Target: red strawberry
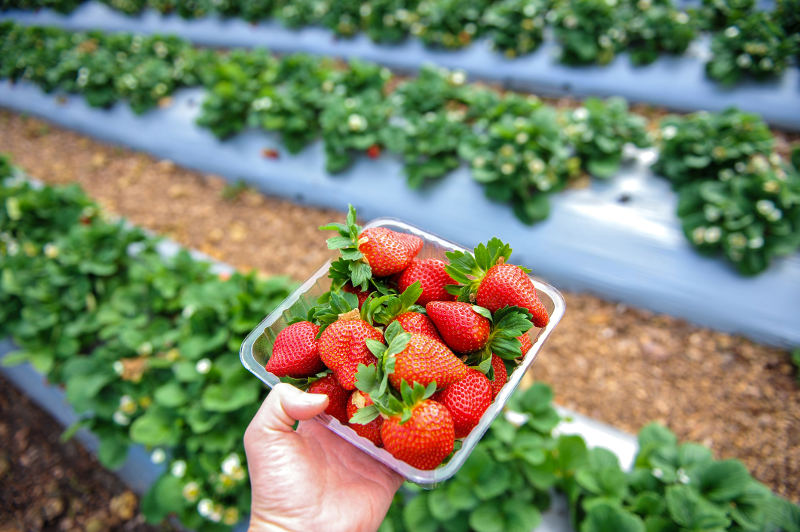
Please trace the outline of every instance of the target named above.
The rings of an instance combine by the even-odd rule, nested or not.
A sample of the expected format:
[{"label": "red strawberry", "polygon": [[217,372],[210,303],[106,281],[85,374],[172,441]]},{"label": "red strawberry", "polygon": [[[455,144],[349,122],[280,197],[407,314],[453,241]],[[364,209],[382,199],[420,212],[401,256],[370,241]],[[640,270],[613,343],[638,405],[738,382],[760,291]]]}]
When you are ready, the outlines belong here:
[{"label": "red strawberry", "polygon": [[426,305],[427,313],[450,348],[459,353],[468,353],[482,348],[488,342],[491,326],[490,320],[476,312],[471,304],[464,302],[451,302],[433,301]]},{"label": "red strawberry", "polygon": [[261,152],[263,157],[273,159],[278,159],[279,157],[279,153],[276,149],[270,148],[264,148]]},{"label": "red strawberry", "polygon": [[546,309],[539,299],[532,281],[528,275],[518,266],[504,263],[502,256],[496,264],[488,270],[479,285],[476,295],[477,304],[488,309],[493,313],[504,306],[516,306],[524,308],[531,312],[533,316],[531,320],[536,327],[545,327],[549,321],[549,316]]},{"label": "red strawberry", "polygon": [[524,334],[517,337],[521,344],[521,355],[524,356],[532,347],[532,342],[530,337],[528,334]]},{"label": "red strawberry", "polygon": [[357,370],[359,364],[372,365],[378,361],[366,346],[366,339],[382,340],[383,335],[371,325],[358,317],[358,311],[354,310],[349,313],[341,315],[339,319],[324,330],[318,341],[320,357],[323,363],[332,369],[341,386],[348,390],[354,390]]},{"label": "red strawberry", "polygon": [[425,335],[410,332],[411,337],[405,349],[395,356],[394,371],[389,377],[389,381],[396,389],[400,389],[403,380],[407,381],[410,386],[417,382],[425,386],[435,381],[438,387],[445,387],[462,378],[468,372],[468,367],[445,345]]},{"label": "red strawberry", "polygon": [[504,363],[502,359],[496,355],[492,353],[491,363],[493,370],[494,376],[493,380],[490,381],[492,390],[492,397],[495,397],[506,383],[508,379],[507,371]]},{"label": "red strawberry", "polygon": [[453,419],[455,434],[455,438],[465,438],[478,423],[481,417],[493,400],[492,385],[486,375],[474,369],[470,369],[465,377],[445,388],[439,397],[441,401],[447,408]]},{"label": "red strawberry", "polygon": [[397,278],[398,289],[402,292],[417,280],[421,283],[423,291],[416,303],[423,306],[432,301],[455,301],[455,296],[448,293],[445,288],[446,285],[452,285],[457,284],[445,270],[446,262],[436,259],[414,259],[411,263]]},{"label": "red strawberry", "polygon": [[319,326],[307,321],[302,321],[288,326],[279,332],[276,337],[273,346],[272,354],[265,367],[266,370],[279,377],[289,376],[297,378],[311,376],[326,368],[320,358],[316,336],[319,331]]},{"label": "red strawberry", "polygon": [[397,316],[393,321],[399,322],[405,332],[412,332],[428,336],[442,343],[444,343],[434,324],[427,315],[417,312],[405,312]]},{"label": "red strawberry", "polygon": [[381,152],[381,146],[377,144],[373,144],[367,148],[367,154],[371,159],[375,159],[379,157]]},{"label": "red strawberry", "polygon": [[356,295],[358,299],[358,309],[360,310],[364,302],[369,296],[372,292],[368,290],[359,290],[354,287],[349,282],[342,287],[343,291]]},{"label": "red strawberry", "polygon": [[375,227],[363,230],[358,237],[358,249],[364,256],[372,271],[372,275],[376,277],[385,277],[400,272],[408,267],[411,262],[420,250],[423,244],[421,239],[413,235],[396,232],[383,227]]},{"label": "red strawberry", "polygon": [[414,406],[410,418],[405,423],[401,423],[401,415],[394,415],[385,420],[381,429],[381,437],[385,447],[394,457],[420,469],[431,470],[435,468],[452,452],[454,445],[454,432],[453,419],[445,406],[433,400],[424,400]]},{"label": "red strawberry", "polygon": [[342,388],[333,374],[330,374],[312,383],[307,390],[308,393],[324,394],[329,397],[329,403],[324,412],[339,420],[343,425],[348,423],[347,404],[350,394],[343,388]]},{"label": "red strawberry", "polygon": [[[370,440],[378,447],[382,446],[380,432],[383,421],[383,417],[379,416],[367,424],[351,423],[347,423],[357,434]],[[372,398],[358,390],[354,390],[347,403],[347,413],[348,421],[360,409],[373,404]]]}]

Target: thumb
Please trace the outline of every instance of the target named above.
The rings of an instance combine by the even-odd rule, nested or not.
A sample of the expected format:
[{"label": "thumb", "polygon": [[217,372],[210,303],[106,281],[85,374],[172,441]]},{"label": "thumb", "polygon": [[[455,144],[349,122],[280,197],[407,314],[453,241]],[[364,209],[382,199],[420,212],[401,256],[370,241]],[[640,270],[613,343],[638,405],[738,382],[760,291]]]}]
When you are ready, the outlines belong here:
[{"label": "thumb", "polygon": [[261,431],[268,431],[291,432],[296,421],[309,419],[323,412],[328,404],[328,397],[323,394],[312,394],[306,393],[286,383],[279,383],[271,391],[252,420],[249,427]]}]

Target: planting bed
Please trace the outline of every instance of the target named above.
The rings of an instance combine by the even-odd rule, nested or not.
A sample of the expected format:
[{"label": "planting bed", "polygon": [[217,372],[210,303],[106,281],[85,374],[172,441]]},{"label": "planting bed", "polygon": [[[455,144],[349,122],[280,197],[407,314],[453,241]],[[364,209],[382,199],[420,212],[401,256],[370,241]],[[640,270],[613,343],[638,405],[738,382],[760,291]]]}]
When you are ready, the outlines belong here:
[{"label": "planting bed", "polygon": [[[439,183],[417,190],[408,189],[395,158],[381,157],[373,161],[357,160],[351,168],[333,177],[322,169],[324,156],[321,143],[314,143],[297,155],[281,154],[279,159],[265,158],[262,150],[279,146],[276,135],[249,130],[223,143],[195,124],[203,92],[191,88],[177,92],[168,108],[135,116],[126,105],[117,105],[107,111],[89,108],[81,97],[47,95],[27,83],[1,83],[0,104],[37,115],[94,136],[142,150],[200,171],[220,173],[232,182],[242,178],[267,193],[280,195],[302,203],[342,209],[351,201],[365,217],[392,216],[403,218],[453,240],[470,245],[502,232],[508,238],[520,260],[531,264],[541,276],[571,290],[590,290],[610,298],[689,319],[700,324],[748,335],[759,340],[788,347],[800,343],[800,332],[793,317],[800,313],[800,259],[796,254],[778,261],[756,279],[742,278],[721,262],[699,256],[686,242],[674,213],[677,200],[666,181],[655,177],[646,166],[655,156],[646,150],[608,182],[595,182],[588,188],[553,195],[551,217],[532,228],[519,223],[505,205],[487,201],[480,187],[462,166]],[[748,301],[749,313],[741,313],[741,301]],[[381,200],[388,196],[394,199],[390,204]]]},{"label": "planting bed", "polygon": [[[553,384],[558,403],[633,433],[653,418],[664,421],[683,438],[710,444],[718,457],[742,458],[752,472],[773,489],[796,501],[800,500],[795,480],[800,474],[800,448],[793,436],[800,426],[800,399],[787,353],[732,336],[704,330],[675,319],[611,303],[586,294],[567,293],[567,314],[531,372],[533,377]],[[271,274],[288,273],[298,279],[306,278],[326,258],[324,253],[317,255],[327,235],[315,230],[295,232],[292,240],[293,252],[279,257],[261,250],[285,248],[280,219],[305,220],[314,227],[332,219],[333,213],[263,197],[249,190],[240,190],[238,196],[221,179],[205,176],[123,149],[110,147],[34,119],[3,112],[0,116],[0,151],[10,152],[18,163],[32,174],[60,182],[78,181],[107,207],[157,232],[166,232],[187,246],[198,248],[239,267],[254,267]],[[221,242],[214,229],[239,236]],[[213,213],[221,220],[217,228],[208,213]]]},{"label": "planting bed", "polygon": [[349,58],[363,58],[405,71],[417,71],[424,64],[433,63],[444,67],[463,70],[475,77],[502,83],[509,88],[535,91],[544,94],[571,94],[579,96],[622,96],[632,101],[653,103],[678,110],[721,110],[731,105],[760,114],[768,122],[790,129],[800,129],[800,96],[798,92],[800,69],[792,67],[774,81],[744,81],[732,88],[726,88],[708,79],[705,73],[705,63],[710,54],[708,37],[703,37],[693,43],[686,55],[679,57],[662,56],[651,65],[635,68],[625,52],[607,66],[569,67],[556,62],[558,46],[547,33],[544,43],[535,53],[510,60],[493,51],[488,41],[482,38],[466,49],[455,51],[426,49],[419,40],[409,40],[396,45],[379,45],[362,34],[350,39],[337,38],[327,29],[312,27],[297,30],[289,29],[272,20],[253,25],[242,20],[227,20],[214,16],[186,21],[173,14],[165,17],[149,10],[139,17],[129,17],[97,2],[88,2],[67,16],[50,11],[0,13],[0,18],[12,18],[20,23],[40,25],[52,24],[71,29],[94,29],[176,34],[200,44],[223,47],[260,46],[279,52],[305,52]]}]

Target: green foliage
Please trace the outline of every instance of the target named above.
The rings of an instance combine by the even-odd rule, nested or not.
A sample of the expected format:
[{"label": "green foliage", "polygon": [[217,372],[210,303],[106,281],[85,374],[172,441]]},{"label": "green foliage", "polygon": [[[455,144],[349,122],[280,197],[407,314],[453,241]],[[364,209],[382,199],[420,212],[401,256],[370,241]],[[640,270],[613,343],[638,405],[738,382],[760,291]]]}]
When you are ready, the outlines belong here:
[{"label": "green foliage", "polygon": [[578,170],[578,160],[571,158],[565,135],[557,120],[557,113],[551,108],[544,106],[535,98],[524,99],[518,96],[508,96],[507,101],[500,104],[500,108],[492,113],[495,117],[487,120],[477,134],[461,146],[461,155],[471,163],[474,179],[483,184],[486,195],[493,200],[510,203],[519,219],[528,224],[545,219],[549,213],[548,194],[564,187],[569,179]]},{"label": "green foliage", "polygon": [[699,20],[702,28],[710,30],[720,30],[737,23],[753,12],[756,4],[756,0],[702,0],[700,9],[695,15]]},{"label": "green foliage", "polygon": [[675,8],[670,0],[639,0],[634,4],[628,6],[625,25],[627,36],[627,43],[626,50],[630,53],[632,62],[637,65],[643,65],[652,63],[662,54],[682,55],[696,36],[695,28],[688,14]]},{"label": "green foliage", "polygon": [[426,45],[447,48],[460,48],[471,44],[473,40],[480,36],[483,30],[481,20],[485,11],[492,2],[488,0],[421,0],[417,7],[418,23],[411,26],[411,32],[422,40]]},{"label": "green foliage", "polygon": [[639,147],[650,146],[650,139],[645,128],[645,121],[643,117],[629,113],[626,100],[618,98],[612,98],[605,101],[593,98],[585,100],[582,107],[572,111],[567,115],[568,125],[565,130],[575,149],[576,155],[580,157],[582,166],[592,175],[599,178],[611,178],[619,169],[623,155],[623,148],[626,143],[631,143]]},{"label": "green foliage", "polygon": [[260,280],[253,275],[234,274],[225,281],[184,252],[166,260],[156,250],[156,240],[120,222],[109,221],[77,187],[33,187],[23,180],[5,179],[0,187],[0,261],[2,334],[11,335],[21,351],[10,362],[31,361],[52,383],[64,385],[68,401],[84,419],[82,423],[100,438],[99,458],[107,467],[120,467],[132,442],[162,452],[170,461],[170,471],[157,482],[143,501],[143,511],[155,521],[174,511],[188,524],[198,519],[198,500],[214,501],[210,513],[191,527],[212,527],[214,519],[233,524],[248,510],[249,496],[241,442],[242,432],[257,408],[264,390],[243,368],[235,355],[243,338],[266,312],[287,296],[293,285],[283,279]]},{"label": "green foliage", "polygon": [[736,172],[742,171],[752,155],[758,154],[769,155],[773,149],[774,140],[768,127],[758,115],[740,112],[732,107],[721,113],[711,113],[701,112],[683,117],[669,116],[661,122],[662,142],[659,157],[653,168],[656,173],[670,180],[676,188],[688,182],[709,179],[728,179]]},{"label": "green foliage", "polygon": [[794,50],[794,42],[785,35],[783,28],[766,12],[755,12],[723,30],[714,34],[711,46],[712,57],[706,65],[706,72],[713,79],[727,85],[732,85],[746,77],[761,79],[775,77],[784,71]]},{"label": "green foliage", "polygon": [[507,58],[512,58],[532,52],[538,48],[542,42],[547,13],[550,7],[548,0],[504,0],[491,5],[483,17],[483,23],[486,27],[494,48],[503,53]]},{"label": "green foliage", "polygon": [[550,14],[557,40],[561,45],[561,61],[567,64],[580,65],[595,63],[603,65],[611,62],[617,52],[625,46],[626,38],[624,30],[619,27],[617,8],[618,0],[562,0]]}]

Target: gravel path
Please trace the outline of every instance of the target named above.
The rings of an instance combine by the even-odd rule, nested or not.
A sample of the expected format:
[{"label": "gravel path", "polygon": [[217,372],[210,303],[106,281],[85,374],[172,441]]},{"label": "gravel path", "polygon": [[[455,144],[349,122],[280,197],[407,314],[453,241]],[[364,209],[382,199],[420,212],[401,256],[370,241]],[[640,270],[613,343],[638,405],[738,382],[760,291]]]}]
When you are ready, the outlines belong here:
[{"label": "gravel path", "polygon": [[[553,385],[558,403],[633,433],[653,419],[667,424],[680,438],[710,445],[718,458],[740,458],[756,477],[781,494],[800,503],[800,393],[788,353],[737,337],[697,327],[676,319],[602,300],[589,294],[566,293],[568,312],[532,370],[532,377]],[[266,274],[286,274],[302,281],[330,255],[324,244],[326,235],[316,229],[319,225],[344,216],[333,211],[304,207],[227,185],[221,178],[199,174],[127,149],[112,147],[36,120],[0,110],[0,152],[10,152],[15,162],[35,177],[52,183],[79,182],[100,204],[132,221],[243,269],[255,268]]]}]

